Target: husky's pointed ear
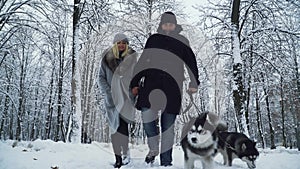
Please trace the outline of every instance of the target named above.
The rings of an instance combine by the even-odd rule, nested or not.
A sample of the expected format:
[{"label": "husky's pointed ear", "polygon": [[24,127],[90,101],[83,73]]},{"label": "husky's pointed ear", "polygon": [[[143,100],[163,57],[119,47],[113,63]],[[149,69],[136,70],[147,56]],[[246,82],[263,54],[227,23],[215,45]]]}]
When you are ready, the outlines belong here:
[{"label": "husky's pointed ear", "polygon": [[226,131],[228,128],[227,124],[222,120],[221,120],[217,114],[209,112],[207,112],[207,116],[206,119],[208,122],[209,123],[214,126],[215,126],[218,131]]},{"label": "husky's pointed ear", "polygon": [[206,119],[208,122],[209,123],[214,126],[217,126],[220,120],[218,116],[217,115],[217,114],[209,112],[206,112],[207,116],[206,115]]},{"label": "husky's pointed ear", "polygon": [[243,142],[241,149],[242,147],[242,151],[245,151],[247,148],[246,144],[244,143]]}]

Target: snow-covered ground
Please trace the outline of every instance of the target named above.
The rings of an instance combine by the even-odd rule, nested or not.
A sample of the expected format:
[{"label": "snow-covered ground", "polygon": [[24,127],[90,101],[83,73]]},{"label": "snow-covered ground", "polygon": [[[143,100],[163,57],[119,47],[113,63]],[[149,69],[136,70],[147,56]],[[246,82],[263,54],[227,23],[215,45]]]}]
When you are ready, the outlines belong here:
[{"label": "snow-covered ground", "polygon": [[[17,143],[13,141],[0,142],[0,169],[49,169],[57,167],[59,169],[113,169],[112,165],[114,162],[114,156],[112,152],[111,144],[93,142],[92,144],[68,144],[60,142],[54,142],[49,140],[45,141],[37,140],[33,142],[21,142]],[[290,150],[282,148],[278,148],[275,150],[260,150],[260,156],[257,161],[257,169],[300,169],[300,152],[296,150]],[[145,168],[158,169],[163,169],[167,167],[160,167],[158,159],[153,166],[147,166],[144,162],[144,158],[147,152],[147,145],[131,145],[132,160],[130,164],[121,168],[127,169],[141,169]],[[215,158],[216,162],[216,166],[215,169],[247,169],[246,164],[239,159],[235,159],[233,163],[233,167],[226,167],[222,165],[222,158],[220,154]],[[180,147],[176,146],[173,153],[173,166],[166,168],[183,169],[183,153]],[[196,161],[196,169],[201,169],[201,163]]]}]

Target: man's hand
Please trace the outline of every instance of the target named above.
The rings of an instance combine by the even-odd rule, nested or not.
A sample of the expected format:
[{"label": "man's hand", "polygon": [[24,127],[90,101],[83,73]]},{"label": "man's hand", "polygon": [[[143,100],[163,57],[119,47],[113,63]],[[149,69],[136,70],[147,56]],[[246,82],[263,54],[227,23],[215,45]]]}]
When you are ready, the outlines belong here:
[{"label": "man's hand", "polygon": [[197,89],[195,88],[189,88],[187,92],[192,94],[197,92]]},{"label": "man's hand", "polygon": [[134,89],[133,87],[131,91],[134,96],[138,95],[138,93],[139,87],[134,87]]}]

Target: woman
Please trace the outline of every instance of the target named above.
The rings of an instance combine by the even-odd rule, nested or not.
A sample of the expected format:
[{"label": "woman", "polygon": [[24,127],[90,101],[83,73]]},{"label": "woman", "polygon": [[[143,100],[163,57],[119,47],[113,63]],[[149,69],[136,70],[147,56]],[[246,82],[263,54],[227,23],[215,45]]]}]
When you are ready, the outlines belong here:
[{"label": "woman", "polygon": [[131,82],[130,87],[133,95],[137,96],[136,108],[142,111],[143,126],[148,139],[149,152],[146,157],[144,162],[149,163],[154,162],[155,156],[159,155],[159,132],[157,123],[158,119],[158,111],[162,109],[161,120],[161,136],[160,159],[161,166],[172,166],[172,148],[174,141],[174,124],[176,117],[180,112],[182,91],[184,78],[184,64],[188,71],[191,82],[190,81],[188,92],[195,93],[197,90],[199,84],[198,75],[198,71],[195,56],[189,45],[189,42],[183,35],[179,34],[182,30],[181,25],[177,24],[176,16],[171,12],[166,12],[162,14],[160,23],[156,34],[151,35],[147,41],[143,52],[134,70],[135,75]]},{"label": "woman", "polygon": [[137,59],[136,53],[129,45],[128,39],[125,34],[120,33],[115,35],[113,42],[113,47],[106,50],[103,54],[99,75],[99,80],[100,88],[101,92],[105,94],[105,101],[106,115],[110,128],[111,135],[111,139],[115,156],[116,161],[114,165],[115,168],[119,168],[123,165],[128,164],[130,160],[128,144],[129,142],[129,138],[128,123],[133,121],[135,109],[132,105],[132,100],[133,98],[131,94],[128,90],[130,80],[132,77],[133,68],[136,63]]}]

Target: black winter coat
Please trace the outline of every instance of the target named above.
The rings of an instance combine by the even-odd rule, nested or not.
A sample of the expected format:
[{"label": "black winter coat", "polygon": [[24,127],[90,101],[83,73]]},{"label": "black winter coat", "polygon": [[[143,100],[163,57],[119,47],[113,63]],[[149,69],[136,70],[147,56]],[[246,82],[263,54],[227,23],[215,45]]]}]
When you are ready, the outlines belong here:
[{"label": "black winter coat", "polygon": [[163,110],[163,112],[174,114],[179,114],[180,112],[182,96],[182,89],[184,78],[184,65],[186,65],[191,81],[189,87],[197,88],[199,84],[197,64],[195,56],[189,45],[189,41],[184,36],[174,32],[173,34],[169,35],[161,34],[157,33],[150,36],[147,41],[143,52],[134,70],[134,77],[131,82],[130,87],[139,87],[138,97],[136,103],[136,108],[140,110],[143,108],[150,108],[156,110]]}]

